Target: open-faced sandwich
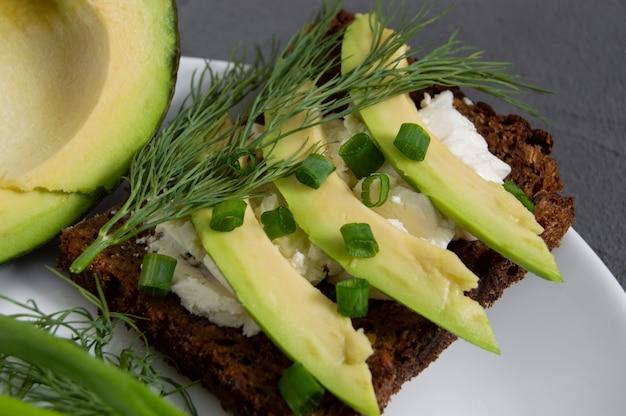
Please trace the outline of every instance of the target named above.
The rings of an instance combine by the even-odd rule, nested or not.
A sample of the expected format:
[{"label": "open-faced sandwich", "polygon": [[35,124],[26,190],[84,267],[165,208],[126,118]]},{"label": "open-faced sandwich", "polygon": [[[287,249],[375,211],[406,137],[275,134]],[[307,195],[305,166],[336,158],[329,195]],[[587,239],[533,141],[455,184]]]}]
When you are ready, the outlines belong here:
[{"label": "open-faced sandwich", "polygon": [[457,337],[495,354],[500,350],[484,310],[501,297],[504,289],[523,278],[527,271],[553,282],[562,280],[550,250],[558,245],[574,218],[573,200],[558,194],[562,187],[555,161],[549,156],[553,139],[517,115],[499,115],[486,104],[472,102],[463,94],[473,87],[518,104],[506,94],[532,87],[504,73],[500,64],[480,62],[480,55],[468,51],[453,38],[429,52],[407,48],[406,43],[434,20],[424,14],[399,22],[392,31],[389,13],[378,8],[375,13],[355,15],[342,11],[340,2],[324,8],[269,65],[259,61],[247,66],[235,61],[223,75],[206,68],[180,114],[136,156],[129,174],[130,196],[125,204],[63,230],[58,266],[89,291],[103,290],[110,309],[138,316],[137,324],[154,347],[172,359],[183,375],[200,382],[219,398],[224,408],[238,415],[324,414],[328,415],[379,414],[402,385],[431,364]]}]

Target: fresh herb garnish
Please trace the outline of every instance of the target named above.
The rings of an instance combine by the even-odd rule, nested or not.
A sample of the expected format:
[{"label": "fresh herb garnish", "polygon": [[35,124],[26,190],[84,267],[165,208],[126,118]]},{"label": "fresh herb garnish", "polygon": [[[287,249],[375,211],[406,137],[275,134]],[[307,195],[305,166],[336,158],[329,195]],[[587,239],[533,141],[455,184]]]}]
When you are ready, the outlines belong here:
[{"label": "fresh herb garnish", "polygon": [[285,206],[280,206],[275,209],[263,212],[260,217],[264,230],[270,240],[273,240],[277,238],[291,234],[296,232],[296,225],[292,212]]},{"label": "fresh herb garnish", "polygon": [[367,133],[357,133],[340,146],[338,153],[357,178],[365,177],[371,174],[377,170],[384,164],[385,160],[384,156]]},{"label": "fresh herb garnish", "polygon": [[320,403],[323,398],[325,391],[323,387],[306,369],[301,363],[294,363],[284,371],[278,383],[278,387],[281,394],[292,411],[297,415],[307,415],[313,412]]},{"label": "fresh herb garnish", "polygon": [[[102,228],[96,241],[72,263],[71,272],[80,273],[106,247],[120,243],[160,223],[185,217],[199,209],[209,207],[225,200],[254,197],[264,185],[293,172],[300,161],[299,155],[306,149],[299,149],[291,158],[275,160],[267,156],[271,151],[271,143],[295,132],[339,118],[392,96],[438,85],[474,88],[504,100],[533,115],[537,112],[511,95],[527,90],[542,91],[518,77],[507,74],[508,63],[481,61],[482,52],[474,50],[458,41],[455,33],[442,45],[427,52],[423,46],[398,54],[398,50],[411,41],[425,28],[442,17],[444,13],[429,17],[430,9],[423,7],[413,18],[408,18],[405,10],[393,5],[384,11],[379,0],[376,4],[376,13],[380,22],[373,40],[375,46],[364,62],[343,76],[336,75],[319,81],[340,64],[336,51],[343,33],[340,29],[331,32],[332,21],[343,6],[343,1],[334,1],[329,5],[324,4],[321,9],[289,42],[275,60],[264,61],[260,53],[249,67],[236,59],[229,71],[219,77],[208,65],[199,78],[209,77],[211,82],[207,93],[201,93],[202,82],[192,82],[189,107],[182,109],[174,121],[136,155],[127,178],[131,191],[128,200]],[[232,169],[233,154],[255,155],[264,150],[267,154],[250,169]],[[230,127],[224,123],[224,115],[254,92],[257,96]],[[281,131],[282,124],[297,114],[309,114],[297,130]],[[272,114],[266,121],[264,133],[251,139],[254,122],[265,114]],[[383,28],[395,26],[395,32],[387,37],[383,37]],[[407,58],[415,58],[409,66],[393,65]]]},{"label": "fresh herb garnish", "polygon": [[166,296],[170,291],[173,277],[177,262],[175,258],[159,253],[150,252],[145,254],[142,261],[141,269],[138,284],[138,291],[150,296],[161,297]]},{"label": "fresh herb garnish", "polygon": [[412,123],[403,123],[400,127],[399,131],[393,143],[396,148],[405,156],[414,161],[423,161],[426,155],[430,141],[430,136],[426,130],[418,124]]},{"label": "fresh herb garnish", "polygon": [[337,310],[341,315],[353,318],[363,317],[366,316],[369,308],[369,282],[367,279],[359,278],[352,278],[340,281],[336,284],[335,291],[337,302]]},{"label": "fresh herb garnish", "polygon": [[[387,201],[389,193],[390,184],[389,175],[382,173],[374,173],[362,181],[361,190],[361,199],[364,205],[371,208],[382,206]],[[376,198],[372,201],[372,191],[376,192],[377,190]]]},{"label": "fresh herb garnish", "polygon": [[[157,396],[177,396],[181,399],[188,414],[197,415],[196,410],[184,386],[165,376],[152,366],[161,359],[149,350],[147,341],[141,334],[134,322],[135,317],[110,311],[99,285],[97,296],[80,287],[58,272],[52,271],[60,277],[77,288],[86,299],[99,309],[97,316],[85,307],[76,307],[51,313],[44,312],[33,300],[22,303],[0,295],[0,299],[7,301],[18,307],[20,311],[3,317],[0,327],[0,389],[2,394],[16,398],[25,403],[67,414],[94,415],[123,414],[134,414],[133,405],[149,414],[183,414]],[[135,338],[132,344],[118,350],[111,345],[121,325],[133,330]],[[64,365],[65,360],[73,361],[78,358],[81,364],[80,368],[65,365],[62,371],[54,367]],[[117,371],[101,371],[101,363],[124,370],[119,375]],[[130,391],[122,395],[117,394],[123,386],[129,386]],[[19,347],[16,355],[6,352]],[[35,363],[27,357],[36,358]],[[149,387],[154,393],[150,392],[145,386]]]}]

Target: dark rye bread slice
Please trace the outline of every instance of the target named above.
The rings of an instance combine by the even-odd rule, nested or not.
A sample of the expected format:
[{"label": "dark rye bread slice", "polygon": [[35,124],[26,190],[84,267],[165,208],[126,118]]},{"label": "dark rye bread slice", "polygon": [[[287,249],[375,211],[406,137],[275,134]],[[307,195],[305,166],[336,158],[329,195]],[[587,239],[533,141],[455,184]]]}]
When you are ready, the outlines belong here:
[{"label": "dark rye bread slice", "polygon": [[[290,414],[276,387],[281,373],[291,362],[263,333],[249,338],[236,329],[218,327],[206,319],[191,315],[181,306],[177,296],[172,294],[160,299],[137,293],[137,281],[145,247],[138,238],[126,243],[107,249],[81,274],[70,276],[80,285],[94,292],[96,277],[101,281],[110,309],[147,318],[136,322],[154,347],[173,359],[181,372],[193,380],[198,380],[219,398],[223,407],[237,415],[277,415]],[[558,246],[574,219],[573,200],[557,194],[562,187],[555,161],[549,156],[552,144],[551,136],[544,131],[531,128],[528,122],[519,116],[497,114],[486,104],[467,105],[460,90],[454,90],[456,107],[473,122],[486,139],[492,152],[512,166],[510,177],[517,182],[536,203],[536,219],[545,229],[542,236],[551,249]],[[374,354],[368,360],[381,410],[386,406],[390,398],[404,383],[417,375],[457,338],[393,301],[372,301],[368,316],[353,321],[356,328],[363,328],[373,343]],[[502,294],[504,289],[523,278],[526,272],[479,242],[456,241],[449,247],[480,277],[479,286],[469,294],[484,306],[489,308]],[[86,220],[62,232],[58,268],[68,272],[70,263],[95,239],[99,229],[110,216],[110,212]],[[352,415],[356,413],[328,393],[315,415]],[[417,103],[424,96],[421,90],[413,95]],[[433,88],[428,92],[436,93],[440,88]]]}]

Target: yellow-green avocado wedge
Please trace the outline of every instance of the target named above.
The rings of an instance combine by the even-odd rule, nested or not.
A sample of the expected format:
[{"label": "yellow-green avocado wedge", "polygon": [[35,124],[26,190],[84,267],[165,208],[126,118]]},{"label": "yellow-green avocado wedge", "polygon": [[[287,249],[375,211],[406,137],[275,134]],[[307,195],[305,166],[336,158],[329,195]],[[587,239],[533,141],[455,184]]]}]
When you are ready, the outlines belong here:
[{"label": "yellow-green avocado wedge", "polygon": [[53,238],[61,229],[74,221],[76,214],[80,215],[88,210],[94,202],[95,197],[77,193],[66,193],[39,191],[21,192],[10,190],[0,189],[0,263],[28,252]]},{"label": "yellow-green avocado wedge", "polygon": [[209,208],[195,212],[192,216],[192,221],[203,245],[246,309],[264,331],[287,356],[300,363],[324,386],[337,397],[361,413],[368,415],[378,415],[380,411],[372,383],[371,375],[366,360],[372,353],[372,347],[367,337],[353,328],[350,319],[339,315],[335,304],[296,271],[286,258],[277,250],[248,205],[245,213],[243,225],[229,232],[211,230],[210,223],[213,209]]},{"label": "yellow-green avocado wedge", "polygon": [[[351,275],[367,279],[371,285],[407,307],[456,335],[489,351],[499,354],[499,347],[485,311],[477,302],[466,296],[465,292],[477,286],[478,277],[469,270],[454,253],[402,231],[358,200],[347,185],[334,171],[317,190],[302,184],[292,175],[274,182],[287,203],[297,224],[302,228],[312,242],[341,265]],[[305,119],[303,113],[282,122],[282,128],[293,133],[283,138],[274,145],[267,158],[288,158],[304,146],[319,146],[325,143],[323,129],[319,125],[306,129],[296,131]],[[356,259],[348,254],[340,229],[346,223],[369,223],[380,249],[374,257]]]},{"label": "yellow-green avocado wedge", "polygon": [[[543,229],[536,221],[534,215],[500,185],[483,179],[472,169],[451,153],[426,126],[408,94],[402,94],[365,108],[360,109],[360,114],[378,146],[397,172],[420,191],[428,196],[439,210],[493,249],[508,259],[540,277],[554,281],[563,281],[555,260],[540,235]],[[373,35],[372,27],[377,28],[374,15],[357,15],[353,23],[347,28],[342,45],[342,73],[346,74],[364,61],[371,48]],[[429,131],[431,141],[424,160],[417,162],[406,157],[395,147],[393,143],[402,123],[415,123]],[[390,36],[394,32],[384,28],[383,38]],[[406,60],[396,61],[396,65],[407,65]]]},{"label": "yellow-green avocado wedge", "polygon": [[37,201],[39,206],[10,213],[0,213],[0,223],[11,238],[3,243],[2,262],[26,252],[44,243],[64,227],[73,223],[105,192],[112,190],[126,172],[135,153],[156,133],[167,110],[173,93],[179,58],[179,44],[175,3],[171,0],[130,0],[120,3],[101,0],[86,1],[62,0],[3,0],[0,4],[0,125],[0,187],[3,197],[2,206],[17,209],[28,201]]}]

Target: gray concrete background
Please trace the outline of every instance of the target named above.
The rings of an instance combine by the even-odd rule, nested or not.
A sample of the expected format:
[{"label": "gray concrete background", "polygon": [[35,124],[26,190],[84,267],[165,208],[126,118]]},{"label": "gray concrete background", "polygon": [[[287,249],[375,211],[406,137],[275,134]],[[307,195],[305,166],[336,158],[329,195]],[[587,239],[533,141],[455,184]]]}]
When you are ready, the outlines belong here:
[{"label": "gray concrete background", "polygon": [[[424,34],[426,41],[459,29],[459,39],[484,51],[486,59],[511,62],[513,73],[532,79],[537,85],[555,91],[555,95],[529,94],[523,98],[550,120],[548,126],[530,117],[534,126],[544,128],[554,136],[553,156],[557,159],[565,187],[564,194],[576,197],[577,218],[574,227],[604,262],[622,285],[626,288],[626,185],[624,181],[624,162],[626,152],[626,0],[617,0],[440,0],[432,2],[435,12],[454,4],[454,8],[440,21]],[[322,1],[256,0],[177,0],[182,55],[226,60],[237,45],[244,45],[249,49],[258,46],[267,51],[274,37],[283,43],[320,5]],[[346,9],[353,11],[368,11],[373,1],[346,1]],[[492,99],[487,99],[498,111],[507,113],[515,110]],[[422,0],[408,0],[406,5],[416,11],[422,4]]]}]

